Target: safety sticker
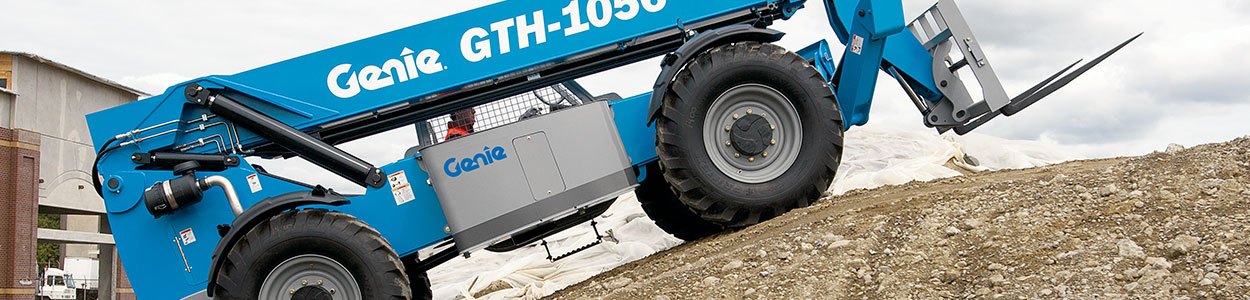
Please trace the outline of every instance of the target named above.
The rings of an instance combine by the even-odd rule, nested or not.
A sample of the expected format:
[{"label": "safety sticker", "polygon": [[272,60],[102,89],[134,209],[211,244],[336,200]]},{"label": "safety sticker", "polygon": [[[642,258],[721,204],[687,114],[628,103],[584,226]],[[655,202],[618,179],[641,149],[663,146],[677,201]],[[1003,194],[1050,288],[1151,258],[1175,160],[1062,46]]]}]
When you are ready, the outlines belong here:
[{"label": "safety sticker", "polygon": [[260,182],[257,174],[252,174],[247,176],[247,181],[249,186],[252,193],[255,193],[264,190]]},{"label": "safety sticker", "polygon": [[852,35],[851,44],[849,50],[853,53],[857,55],[861,55],[864,39],[857,35]]},{"label": "safety sticker", "polygon": [[181,231],[180,232],[180,239],[181,239],[184,246],[195,242],[196,240],[193,230],[190,228],[188,228]]},{"label": "safety sticker", "polygon": [[415,197],[412,188],[409,184],[404,171],[399,171],[388,175],[388,179],[396,205],[401,205],[415,199]]}]

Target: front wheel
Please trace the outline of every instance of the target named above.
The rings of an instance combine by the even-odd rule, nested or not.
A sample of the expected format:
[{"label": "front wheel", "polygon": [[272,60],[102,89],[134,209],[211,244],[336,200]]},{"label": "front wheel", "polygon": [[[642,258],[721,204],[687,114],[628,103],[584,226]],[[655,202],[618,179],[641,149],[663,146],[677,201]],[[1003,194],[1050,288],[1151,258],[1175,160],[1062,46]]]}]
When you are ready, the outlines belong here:
[{"label": "front wheel", "polygon": [[[298,299],[346,299],[413,299],[407,276],[396,253],[378,233],[366,224],[346,214],[317,209],[309,209],[283,213],[252,228],[227,254],[218,282],[216,294],[223,299]],[[426,288],[416,290],[428,292]]]},{"label": "front wheel", "polygon": [[818,200],[831,183],[840,162],[842,147],[842,122],[835,97],[823,78],[811,64],[796,54],[775,45],[753,42],[743,42],[714,47],[697,58],[676,76],[657,122],[657,151],[666,181],[672,184],[682,203],[704,220],[732,228],[750,226]]}]

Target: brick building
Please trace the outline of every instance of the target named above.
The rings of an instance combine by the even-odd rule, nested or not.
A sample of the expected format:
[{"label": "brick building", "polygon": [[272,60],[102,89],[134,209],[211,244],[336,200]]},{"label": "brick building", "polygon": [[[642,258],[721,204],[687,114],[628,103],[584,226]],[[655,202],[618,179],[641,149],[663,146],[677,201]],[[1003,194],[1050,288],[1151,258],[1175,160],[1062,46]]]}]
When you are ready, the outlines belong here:
[{"label": "brick building", "polygon": [[[97,258],[100,263],[100,299],[134,299],[117,261],[102,200],[94,192],[89,174],[94,152],[84,116],[90,113],[137,100],[147,94],[117,83],[33,54],[17,52],[0,51],[0,299],[33,299],[39,274],[35,260],[37,242],[63,244],[61,256]],[[61,228],[36,228],[38,213],[62,215]]]}]

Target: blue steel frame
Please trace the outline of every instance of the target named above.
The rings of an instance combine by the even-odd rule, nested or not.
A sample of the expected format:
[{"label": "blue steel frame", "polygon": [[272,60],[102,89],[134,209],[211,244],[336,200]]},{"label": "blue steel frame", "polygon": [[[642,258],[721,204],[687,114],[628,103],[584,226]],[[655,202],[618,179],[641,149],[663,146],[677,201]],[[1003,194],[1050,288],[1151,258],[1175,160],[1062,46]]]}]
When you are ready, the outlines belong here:
[{"label": "blue steel frame", "polygon": [[[86,116],[98,150],[111,136],[176,120],[180,121],[139,135],[149,138],[102,155],[98,165],[103,178],[120,180],[119,187],[104,190],[104,199],[115,240],[135,291],[144,298],[175,299],[203,291],[213,251],[219,240],[217,224],[229,224],[234,217],[220,189],[206,190],[202,202],[154,220],[140,200],[145,187],[176,177],[169,171],[139,170],[129,158],[130,153],[164,151],[216,135],[226,144],[234,133],[243,146],[267,142],[245,129],[216,126],[200,129],[188,122],[210,114],[204,107],[187,103],[181,90],[193,82],[209,88],[227,88],[259,99],[245,104],[297,129],[307,131],[423,101],[437,95],[467,87],[479,86],[527,69],[564,62],[591,51],[625,45],[636,38],[732,13],[784,6],[789,17],[802,0],[722,0],[717,2],[666,0],[505,1],[232,75],[203,77],[170,87],[164,94]],[[350,204],[329,208],[355,216],[379,231],[402,257],[449,238],[443,227],[448,225],[433,189],[424,183],[429,177],[410,156],[380,167],[386,175],[404,171],[417,199],[397,206],[389,187],[367,188],[365,194],[349,196]],[[873,85],[882,55],[919,86],[931,88],[932,75],[927,76],[928,52],[892,52],[893,42],[904,38],[891,37],[883,44],[875,41],[864,48],[885,54],[864,60],[843,58],[847,66],[868,66],[861,70],[836,69],[828,46],[823,40],[801,51],[827,79],[841,71],[843,91],[837,91],[849,120],[847,125],[865,123]],[[646,119],[650,93],[611,102],[615,119],[627,153],[637,167],[655,160],[654,131]],[[199,176],[221,175],[235,183],[244,209],[264,199],[295,191],[307,191],[308,187],[260,172],[247,163],[218,172],[198,171]],[[831,11],[831,23],[844,43],[849,34],[860,34],[862,25]],[[902,20],[901,7],[878,7],[876,21]],[[886,28],[861,34],[879,38],[895,30]],[[188,150],[193,153],[216,153],[209,146]],[[835,2],[852,7],[867,6],[848,0]],[[932,99],[937,89],[917,89]],[[235,153],[236,157],[246,163],[246,153]],[[893,1],[863,1],[877,5]],[[174,134],[154,135],[172,129]],[[884,12],[898,8],[898,15]],[[249,186],[249,176],[257,183]],[[926,68],[911,68],[916,63]]]}]

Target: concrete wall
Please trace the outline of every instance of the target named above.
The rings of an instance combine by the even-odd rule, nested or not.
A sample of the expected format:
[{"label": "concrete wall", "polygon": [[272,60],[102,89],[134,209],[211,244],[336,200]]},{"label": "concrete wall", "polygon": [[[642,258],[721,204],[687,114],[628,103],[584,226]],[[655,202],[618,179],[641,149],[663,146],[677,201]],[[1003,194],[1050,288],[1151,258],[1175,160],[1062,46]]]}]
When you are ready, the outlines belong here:
[{"label": "concrete wall", "polygon": [[13,104],[14,96],[11,94],[0,92],[0,128],[12,128]]},{"label": "concrete wall", "polygon": [[[66,230],[89,232],[110,232],[105,226],[101,226],[101,216],[104,211],[103,201],[94,192],[90,178],[90,168],[94,158],[94,152],[85,118],[86,114],[134,101],[138,96],[125,90],[22,55],[10,55],[12,75],[8,88],[17,93],[16,97],[0,92],[0,125],[28,132],[39,146],[37,178],[31,178],[27,184],[37,187],[37,199],[40,210],[70,214],[63,216]],[[111,246],[102,247],[88,244],[63,244],[63,255],[69,257],[94,257],[103,261],[101,271],[112,273],[115,257]],[[100,297],[106,299],[131,293],[125,289],[117,294],[108,293]],[[28,290],[9,288],[21,294]],[[28,255],[33,262],[33,250]],[[28,241],[34,245],[33,235]],[[0,292],[6,286],[0,283]],[[101,279],[114,277],[101,275]]]},{"label": "concrete wall", "polygon": [[[13,128],[20,128],[41,134],[41,162],[39,176],[43,181],[39,186],[39,203],[43,205],[102,213],[104,209],[102,200],[92,191],[89,170],[94,158],[94,154],[84,115],[136,100],[137,95],[22,56],[14,56],[11,89],[19,94],[14,104]],[[82,220],[86,223],[97,224],[91,220]]]}]

